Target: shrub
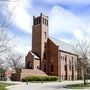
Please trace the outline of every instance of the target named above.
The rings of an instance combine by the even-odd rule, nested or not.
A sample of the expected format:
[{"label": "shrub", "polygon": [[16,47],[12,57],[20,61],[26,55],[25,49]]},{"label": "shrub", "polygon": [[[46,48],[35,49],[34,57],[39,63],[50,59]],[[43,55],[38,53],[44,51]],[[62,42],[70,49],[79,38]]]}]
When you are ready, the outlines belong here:
[{"label": "shrub", "polygon": [[28,76],[30,77],[26,77],[22,79],[23,82],[32,81],[57,81],[59,79],[55,76]]},{"label": "shrub", "polygon": [[59,79],[55,76],[49,76],[50,81],[57,81]]}]

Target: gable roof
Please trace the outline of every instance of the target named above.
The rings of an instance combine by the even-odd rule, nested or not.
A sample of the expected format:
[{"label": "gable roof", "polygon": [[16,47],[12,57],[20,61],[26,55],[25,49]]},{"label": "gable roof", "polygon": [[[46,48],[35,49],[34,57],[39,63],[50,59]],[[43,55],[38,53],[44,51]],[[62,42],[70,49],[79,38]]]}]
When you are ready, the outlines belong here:
[{"label": "gable roof", "polygon": [[29,53],[31,53],[34,57],[36,59],[41,59],[39,57],[35,55],[32,51],[29,51]]},{"label": "gable roof", "polygon": [[54,42],[58,47],[59,45],[59,50],[64,51],[69,53],[76,54],[75,51],[75,47],[74,46],[62,41],[56,39],[52,37],[49,37],[50,40]]}]

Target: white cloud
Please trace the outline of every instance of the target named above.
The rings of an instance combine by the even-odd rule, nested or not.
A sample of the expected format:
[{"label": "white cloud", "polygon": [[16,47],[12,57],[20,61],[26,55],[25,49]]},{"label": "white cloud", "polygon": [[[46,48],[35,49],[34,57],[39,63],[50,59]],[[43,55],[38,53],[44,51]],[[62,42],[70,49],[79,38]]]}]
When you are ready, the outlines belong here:
[{"label": "white cloud", "polygon": [[88,32],[86,33],[90,35],[90,22],[88,22],[86,26],[87,31]]},{"label": "white cloud", "polygon": [[[27,12],[27,5],[30,8],[30,5],[31,5],[31,0],[29,1],[29,4],[28,4],[28,0],[20,0],[19,2],[16,2],[16,3],[11,3],[9,5],[10,10],[12,7],[15,8],[14,12],[13,12],[13,21],[15,25],[18,26],[19,28],[21,28],[20,30],[26,31],[24,31],[29,33],[31,32],[30,29],[31,29],[31,25],[32,25],[32,18],[29,12]],[[16,7],[16,8],[15,7]]]},{"label": "white cloud", "polygon": [[71,33],[77,38],[78,37],[79,39],[79,34],[81,38],[82,36],[82,34],[81,31],[82,33],[84,29],[85,32],[86,28],[86,22],[85,24],[84,19],[82,19],[79,17],[75,15],[67,10],[63,8],[58,6],[54,6],[51,11],[50,18],[49,26],[50,34],[55,34],[63,32],[68,33],[66,32]]},{"label": "white cloud", "polygon": [[29,48],[31,48],[30,45],[25,45],[27,46],[21,45],[19,45],[15,47],[14,50],[19,53],[23,54],[25,57],[27,54],[31,49]]},{"label": "white cloud", "polygon": [[58,3],[70,5],[76,5],[74,4],[84,5],[89,5],[90,4],[90,0],[45,0],[45,2],[49,3],[53,3],[53,4],[57,3],[58,5]]},{"label": "white cloud", "polygon": [[83,40],[84,34],[83,36],[83,31],[79,30],[75,30],[74,33],[74,37],[75,35],[76,39]]},{"label": "white cloud", "polygon": [[15,45],[14,50],[24,55],[26,55],[28,52],[29,51],[31,50],[31,43],[30,38],[21,36],[14,39],[14,41]]},{"label": "white cloud", "polygon": [[[49,28],[50,34],[54,34],[52,35],[57,34],[62,32],[65,33],[63,32],[68,33],[66,32],[71,33],[75,36],[72,36],[78,39],[80,39],[84,37],[85,36],[84,33],[86,29],[86,32],[90,32],[90,28],[89,25],[87,30],[87,26],[84,20],[84,19],[81,18],[67,10],[59,6],[53,6],[53,7],[50,13],[49,18]],[[14,15],[15,13],[14,18],[14,22],[16,25],[17,26],[21,28],[21,30],[25,31],[26,32],[30,33],[32,31],[30,31],[32,23],[32,19],[31,14],[26,11],[26,7],[28,7],[27,2],[28,2],[27,0],[23,0],[15,10]],[[24,39],[24,42],[22,37],[17,37],[17,41],[16,39],[18,45],[15,48],[15,50],[21,53],[25,53],[25,54],[32,48],[30,48],[31,43],[27,43],[32,41],[27,40],[29,41],[26,40],[28,39]],[[56,2],[58,3],[59,2],[71,4],[69,3],[72,2],[72,1],[76,3],[81,3],[81,1],[82,0],[65,0],[67,1],[63,0],[48,0],[48,2],[50,1],[51,3],[55,1]],[[71,42],[72,41],[69,41],[73,39],[68,40],[68,39],[65,38],[67,37],[63,37],[62,40],[67,42]],[[83,1],[82,1],[83,4],[85,2]],[[89,0],[88,2],[90,3]],[[31,8],[32,9],[35,7]],[[85,3],[87,3],[86,1]],[[75,3],[71,3],[73,4]],[[37,11],[37,8],[36,9]],[[25,44],[26,43],[28,44]]]},{"label": "white cloud", "polygon": [[20,36],[14,34],[10,31],[7,32],[7,33],[9,37],[10,38],[11,38],[10,46],[11,46],[13,50],[25,56],[27,55],[27,54],[31,49],[31,41],[30,37],[32,36],[26,36],[28,37],[24,36],[20,35]]}]

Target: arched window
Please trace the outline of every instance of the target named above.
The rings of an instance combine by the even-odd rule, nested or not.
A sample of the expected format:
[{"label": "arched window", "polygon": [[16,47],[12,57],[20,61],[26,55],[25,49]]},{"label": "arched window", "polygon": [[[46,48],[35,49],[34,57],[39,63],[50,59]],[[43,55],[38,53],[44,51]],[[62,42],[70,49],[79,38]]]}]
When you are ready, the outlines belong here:
[{"label": "arched window", "polygon": [[51,65],[51,72],[54,72],[54,67],[55,66]]},{"label": "arched window", "polygon": [[66,72],[67,70],[67,65],[64,65],[64,68]]},{"label": "arched window", "polygon": [[47,22],[45,18],[45,25],[47,25]]},{"label": "arched window", "polygon": [[28,62],[28,69],[33,69],[33,66],[31,62]]},{"label": "arched window", "polygon": [[36,25],[38,25],[38,18],[36,18]]},{"label": "arched window", "polygon": [[69,68],[70,72],[72,68],[72,64],[70,59],[69,61]]},{"label": "arched window", "polygon": [[47,27],[48,25],[48,19],[47,21]]},{"label": "arched window", "polygon": [[67,55],[65,55],[65,62],[67,62]]},{"label": "arched window", "polygon": [[47,36],[47,33],[45,31],[44,33],[44,38],[48,37]]}]

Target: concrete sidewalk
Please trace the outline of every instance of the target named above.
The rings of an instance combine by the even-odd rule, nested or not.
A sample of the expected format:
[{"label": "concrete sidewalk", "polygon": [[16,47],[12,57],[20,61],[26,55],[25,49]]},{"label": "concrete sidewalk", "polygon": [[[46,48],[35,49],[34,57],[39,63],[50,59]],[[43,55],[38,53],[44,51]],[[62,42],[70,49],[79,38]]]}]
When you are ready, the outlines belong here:
[{"label": "concrete sidewalk", "polygon": [[[83,81],[65,81],[61,82],[57,82],[43,83],[44,84],[40,83],[29,83],[27,86],[26,83],[18,82],[16,82],[20,85],[15,85],[7,87],[8,90],[73,90],[71,89],[63,88],[63,86],[70,85],[70,84],[74,84],[83,83]],[[90,89],[83,89],[86,90],[90,90]],[[75,89],[74,88],[74,90],[75,90]],[[79,90],[80,90],[80,89],[79,88]],[[82,90],[82,89],[81,88],[81,90]]]}]

